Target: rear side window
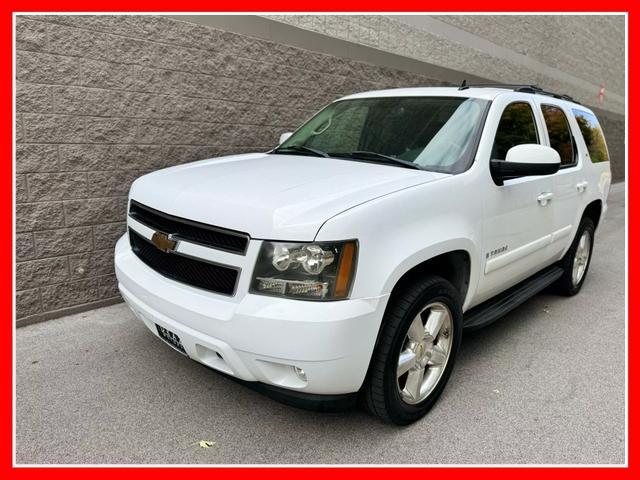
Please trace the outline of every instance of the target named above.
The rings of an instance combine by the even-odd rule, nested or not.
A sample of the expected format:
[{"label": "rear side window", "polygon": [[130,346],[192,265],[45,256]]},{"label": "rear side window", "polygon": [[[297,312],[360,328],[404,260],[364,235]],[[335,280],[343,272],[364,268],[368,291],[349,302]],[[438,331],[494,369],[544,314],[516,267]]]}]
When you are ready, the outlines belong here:
[{"label": "rear side window", "polygon": [[504,160],[509,149],[520,144],[539,144],[538,136],[533,111],[529,103],[523,102],[515,102],[508,105],[504,110],[498,126],[492,150],[492,159]]},{"label": "rear side window", "polygon": [[593,114],[577,109],[572,109],[587,147],[591,161],[594,163],[610,161],[603,133],[597,119]]},{"label": "rear side window", "polygon": [[566,166],[573,165],[576,159],[573,136],[572,136],[568,120],[562,109],[553,105],[542,105],[541,107],[548,133],[551,147],[557,151],[561,160],[561,166]]}]

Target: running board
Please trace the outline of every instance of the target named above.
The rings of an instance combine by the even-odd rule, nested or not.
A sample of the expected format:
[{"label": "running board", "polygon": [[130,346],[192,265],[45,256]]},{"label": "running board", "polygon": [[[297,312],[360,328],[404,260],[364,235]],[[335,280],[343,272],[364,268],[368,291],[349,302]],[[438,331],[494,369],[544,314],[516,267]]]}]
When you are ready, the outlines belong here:
[{"label": "running board", "polygon": [[563,270],[558,266],[554,265],[545,269],[493,298],[488,300],[466,312],[463,318],[463,326],[466,331],[475,330],[483,327],[497,320],[549,286],[562,276]]}]

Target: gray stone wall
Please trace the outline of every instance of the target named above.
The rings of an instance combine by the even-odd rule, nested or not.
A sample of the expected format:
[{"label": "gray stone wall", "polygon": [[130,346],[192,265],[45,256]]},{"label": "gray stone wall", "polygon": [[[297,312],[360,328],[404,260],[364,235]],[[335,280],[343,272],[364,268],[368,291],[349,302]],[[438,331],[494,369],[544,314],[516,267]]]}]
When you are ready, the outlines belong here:
[{"label": "gray stone wall", "polygon": [[[443,15],[435,18],[491,41],[496,44],[538,60],[549,66],[596,85],[605,82],[608,91],[621,95],[625,93],[625,19],[623,15],[477,15]],[[586,103],[596,103],[597,90],[586,92],[582,100]]]},{"label": "gray stone wall", "polygon": [[339,96],[363,90],[416,85],[440,85],[438,81],[420,75],[379,67],[158,16],[20,16],[16,18],[17,125],[16,178],[16,306],[18,322],[23,324],[119,300],[113,269],[112,246],[125,229],[126,197],[131,182],[140,175],[162,167],[223,154],[266,150],[276,144],[280,133],[293,129],[324,105]]},{"label": "gray stone wall", "polygon": [[[503,83],[535,83],[549,90],[569,94],[583,103],[619,114],[624,114],[625,72],[625,17],[620,15],[328,15],[275,15],[267,18],[303,29],[401,55]],[[600,104],[597,97],[600,83],[606,84],[606,95],[604,103]]]}]

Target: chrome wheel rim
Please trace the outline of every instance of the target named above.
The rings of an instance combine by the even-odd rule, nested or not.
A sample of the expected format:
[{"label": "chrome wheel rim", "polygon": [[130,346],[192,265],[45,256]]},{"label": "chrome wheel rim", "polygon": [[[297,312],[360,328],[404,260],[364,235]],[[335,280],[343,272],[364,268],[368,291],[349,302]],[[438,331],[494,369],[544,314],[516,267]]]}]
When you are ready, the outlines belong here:
[{"label": "chrome wheel rim", "polygon": [[582,280],[585,274],[589,259],[591,247],[591,237],[588,231],[584,231],[580,239],[575,253],[572,272],[572,281],[574,286],[578,286]]},{"label": "chrome wheel rim", "polygon": [[397,367],[397,387],[403,402],[410,404],[416,404],[422,402],[433,392],[444,372],[449,359],[453,340],[453,325],[451,312],[447,306],[439,301],[427,305],[416,315],[410,325],[398,358]]}]

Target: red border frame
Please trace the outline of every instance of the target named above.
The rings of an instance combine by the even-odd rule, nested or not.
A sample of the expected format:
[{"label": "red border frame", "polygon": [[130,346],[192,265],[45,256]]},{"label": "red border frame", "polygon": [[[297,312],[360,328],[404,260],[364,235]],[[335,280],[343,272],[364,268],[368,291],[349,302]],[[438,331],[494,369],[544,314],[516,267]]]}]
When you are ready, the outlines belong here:
[{"label": "red border frame", "polygon": [[[6,248],[0,258],[4,291],[0,305],[5,318],[2,322],[0,338],[0,474],[1,478],[40,478],[81,479],[89,474],[96,478],[107,478],[113,475],[134,475],[138,478],[175,479],[176,475],[192,474],[215,475],[219,478],[258,474],[265,478],[294,479],[305,476],[307,480],[319,479],[338,470],[343,476],[366,478],[386,476],[390,473],[381,468],[336,468],[329,472],[316,468],[217,468],[215,472],[207,473],[186,467],[168,468],[92,468],[90,472],[83,468],[60,468],[12,467],[13,455],[12,405],[13,281],[13,260],[11,251]],[[14,118],[12,113],[13,77],[13,12],[91,12],[123,11],[154,12],[175,11],[176,3],[163,0],[99,0],[91,2],[74,0],[61,0],[54,2],[8,0],[0,6],[0,58],[2,62],[0,108],[3,112],[0,147],[4,158],[0,165],[2,180],[0,214],[4,225],[13,224],[12,171]],[[529,12],[533,6],[537,12],[628,12],[628,49],[628,81],[628,85],[637,85],[639,59],[635,58],[640,28],[640,3],[611,0],[607,2],[540,0],[534,4],[519,5],[512,0],[493,0],[480,4],[471,0],[459,0],[445,5],[427,3],[417,0],[406,0],[390,3],[362,0],[326,0],[320,5],[307,5],[310,11],[376,12],[397,11],[415,12],[426,11],[475,11],[480,6],[488,12],[515,11]],[[636,375],[640,352],[630,349],[628,355],[628,468],[622,468],[472,468],[448,468],[442,473],[449,478],[460,478],[472,474],[475,478],[510,479],[515,475],[521,478],[537,478],[541,475],[562,475],[565,479],[634,478],[638,472],[638,422],[633,406],[640,385],[630,381]],[[181,11],[191,12],[232,11],[300,11],[300,0],[280,0],[264,5],[255,0],[246,1],[239,5],[199,0],[182,0],[179,4]],[[635,205],[637,193],[628,188],[628,266],[628,299],[640,293],[636,280],[639,263],[637,251],[632,248],[638,241],[638,215],[631,205]],[[636,305],[628,302],[628,345],[640,334],[636,322]],[[628,116],[628,139],[640,138],[635,113]],[[631,89],[628,93],[628,112],[638,111],[638,95]],[[637,175],[635,165],[627,162],[627,179],[632,182]],[[428,475],[447,467],[433,467],[427,472],[405,472],[410,475]],[[637,151],[637,144],[628,145],[628,158]]]}]

